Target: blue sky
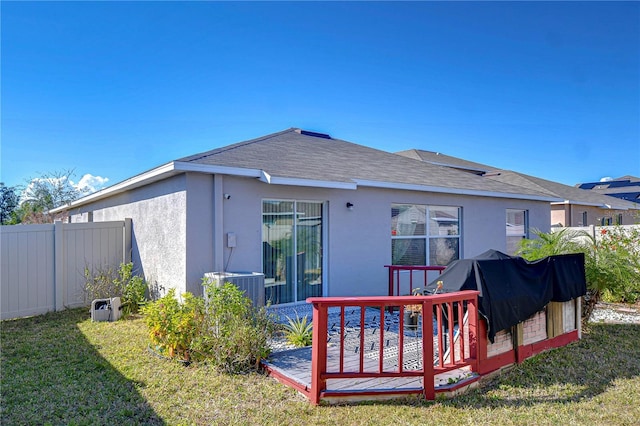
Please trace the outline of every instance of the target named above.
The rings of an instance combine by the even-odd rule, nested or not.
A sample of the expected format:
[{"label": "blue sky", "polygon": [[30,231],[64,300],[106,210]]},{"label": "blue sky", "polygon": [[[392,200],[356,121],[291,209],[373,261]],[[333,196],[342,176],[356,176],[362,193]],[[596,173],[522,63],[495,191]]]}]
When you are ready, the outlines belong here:
[{"label": "blue sky", "polygon": [[1,2],[1,181],[14,186],[46,172],[75,169],[76,181],[86,174],[108,178],[108,185],[183,156],[294,127],[327,133],[337,138],[393,152],[413,148],[435,151],[572,185],[609,176],[640,175],[640,2],[488,2],[332,3],[109,2]]}]

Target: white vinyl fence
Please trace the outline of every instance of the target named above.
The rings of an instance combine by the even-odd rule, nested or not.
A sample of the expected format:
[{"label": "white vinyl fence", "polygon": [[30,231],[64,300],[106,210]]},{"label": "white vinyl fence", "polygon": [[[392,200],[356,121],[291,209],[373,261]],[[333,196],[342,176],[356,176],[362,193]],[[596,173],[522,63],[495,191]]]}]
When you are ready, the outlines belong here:
[{"label": "white vinyl fence", "polygon": [[95,268],[118,267],[121,262],[130,262],[131,250],[131,218],[123,221],[76,223],[68,223],[56,222],[55,224],[2,226],[0,230],[0,320],[41,314],[50,311],[89,305],[90,301],[85,300],[84,287],[84,267]]}]

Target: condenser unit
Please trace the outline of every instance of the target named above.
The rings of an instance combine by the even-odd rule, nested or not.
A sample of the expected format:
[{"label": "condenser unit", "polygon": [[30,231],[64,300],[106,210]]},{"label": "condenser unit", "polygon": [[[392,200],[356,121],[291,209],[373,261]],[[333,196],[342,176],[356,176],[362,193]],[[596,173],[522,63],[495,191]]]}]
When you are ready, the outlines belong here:
[{"label": "condenser unit", "polygon": [[260,307],[265,305],[265,297],[264,274],[255,272],[210,272],[204,274],[205,279],[213,283],[214,286],[219,287],[228,282],[232,283],[241,290],[245,292],[245,296],[252,300],[254,306]]}]

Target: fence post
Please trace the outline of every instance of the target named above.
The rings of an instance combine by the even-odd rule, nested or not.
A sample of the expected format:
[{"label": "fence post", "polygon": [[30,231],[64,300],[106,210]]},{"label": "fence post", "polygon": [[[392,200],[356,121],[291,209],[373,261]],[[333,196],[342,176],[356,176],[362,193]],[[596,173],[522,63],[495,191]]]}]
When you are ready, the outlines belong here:
[{"label": "fence post", "polygon": [[123,253],[123,263],[131,263],[132,239],[132,218],[124,218],[124,222]]},{"label": "fence post", "polygon": [[54,272],[55,270],[54,285],[55,309],[57,311],[63,310],[65,303],[66,277],[64,241],[64,223],[58,220],[54,222]]}]

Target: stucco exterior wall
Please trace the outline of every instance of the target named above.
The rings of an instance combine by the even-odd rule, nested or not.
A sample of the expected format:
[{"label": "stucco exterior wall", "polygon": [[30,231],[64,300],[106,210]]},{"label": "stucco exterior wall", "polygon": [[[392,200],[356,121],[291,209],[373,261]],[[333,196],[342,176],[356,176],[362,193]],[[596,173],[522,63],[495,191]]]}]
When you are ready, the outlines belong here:
[{"label": "stucco exterior wall", "polygon": [[[171,287],[201,295],[201,278],[205,272],[239,271],[262,272],[262,200],[269,199],[325,202],[324,295],[343,296],[386,295],[388,290],[387,264],[391,264],[391,204],[396,203],[454,206],[462,208],[461,258],[473,257],[489,249],[506,250],[505,222],[507,209],[523,209],[529,211],[529,226],[547,232],[550,227],[550,208],[546,202],[368,188],[348,190],[278,185],[270,185],[251,178],[191,173],[185,173],[70,211],[73,218],[87,218],[90,211],[94,221],[117,220],[130,217],[133,223],[133,261],[149,282],[164,291]],[[234,249],[227,247],[226,238],[230,232],[235,234],[237,245]],[[346,208],[346,202],[355,204],[352,210]]]},{"label": "stucco exterior wall", "polygon": [[[283,199],[327,202],[325,257],[325,294],[333,296],[386,295],[388,290],[387,270],[383,266],[391,263],[391,203],[400,203],[455,206],[462,207],[462,227],[461,256],[466,258],[475,256],[489,249],[506,250],[506,209],[524,209],[529,211],[529,228],[535,228],[548,232],[550,228],[550,210],[547,202],[415,192],[368,188],[346,190],[269,185],[256,180],[225,176],[223,184],[224,191],[232,197],[223,204],[224,233],[233,232],[237,235],[237,245],[230,260],[231,250],[224,247],[224,263],[229,271],[262,271],[261,236],[262,199]],[[352,211],[346,208],[347,201],[354,204]]]},{"label": "stucco exterior wall", "polygon": [[186,233],[187,199],[186,195],[187,175],[179,175],[174,177],[164,180],[75,209],[69,211],[73,220],[83,214],[85,218],[88,212],[92,212],[94,222],[132,218],[132,260],[138,273],[142,274],[151,286],[163,292],[172,287],[176,287],[179,293],[186,291]]}]

